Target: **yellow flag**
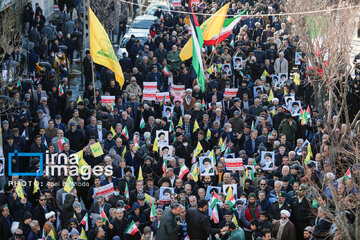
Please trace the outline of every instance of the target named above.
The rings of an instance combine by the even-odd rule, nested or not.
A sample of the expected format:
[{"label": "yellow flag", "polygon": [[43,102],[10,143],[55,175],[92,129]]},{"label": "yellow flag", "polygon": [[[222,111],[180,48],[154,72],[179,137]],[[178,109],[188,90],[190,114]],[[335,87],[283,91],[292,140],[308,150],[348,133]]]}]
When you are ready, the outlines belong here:
[{"label": "yellow flag", "polygon": [[35,178],[34,181],[33,194],[35,194],[38,190],[39,192],[40,186],[39,188],[39,183]]},{"label": "yellow flag", "polygon": [[82,102],[82,99],[80,95],[79,96],[77,101],[77,105],[79,102]]},{"label": "yellow flag", "polygon": [[21,182],[21,180],[19,180],[16,187],[15,191],[17,194],[21,199],[25,198],[23,188]]},{"label": "yellow flag", "polygon": [[74,188],[74,184],[72,179],[69,175],[67,179],[67,180],[64,186],[64,190],[68,193],[70,193],[73,188]]},{"label": "yellow flag", "polygon": [[221,136],[218,144],[218,146],[222,146],[223,144],[223,140]]},{"label": "yellow flag", "polygon": [[77,219],[77,217],[75,213],[74,211],[73,218]]},{"label": "yellow flag", "polygon": [[85,175],[89,169],[90,167],[84,159],[83,158],[79,160],[78,164],[79,168],[79,172],[81,175]]},{"label": "yellow flag", "polygon": [[[204,41],[210,40],[221,32],[227,12],[228,12],[229,4],[231,3],[229,3],[224,6],[218,11],[204,22],[200,27]],[[192,57],[193,51],[193,43],[192,36],[187,42],[180,53],[180,57],[182,61],[184,61]]]},{"label": "yellow flag", "polygon": [[83,150],[80,151],[75,153],[77,155],[78,159],[79,162],[82,158],[83,160]]},{"label": "yellow flag", "polygon": [[126,151],[127,151],[126,146],[125,146],[122,153],[122,158],[124,158]]},{"label": "yellow flag", "polygon": [[229,200],[233,195],[232,187],[230,187],[232,186],[228,187],[227,196],[226,195],[226,200]]},{"label": "yellow flag", "polygon": [[111,126],[110,130],[113,135],[113,139],[116,135],[116,133],[112,126]]},{"label": "yellow flag", "polygon": [[94,62],[98,64],[106,67],[113,71],[115,74],[116,81],[120,84],[121,88],[124,83],[124,76],[120,65],[113,48],[108,36],[105,30],[100,22],[90,7],[89,9],[89,19],[90,41],[90,48],[91,56]]},{"label": "yellow flag", "polygon": [[274,98],[274,94],[272,89],[270,89],[268,100],[270,103]]},{"label": "yellow flag", "polygon": [[300,77],[298,73],[295,73],[294,79],[293,80],[296,85],[300,85]]},{"label": "yellow flag", "polygon": [[195,120],[193,131],[193,133],[196,132],[197,129],[199,129],[199,126],[197,120]]},{"label": "yellow flag", "polygon": [[211,132],[208,127],[207,131],[206,138],[208,141],[211,137]]},{"label": "yellow flag", "polygon": [[90,148],[95,158],[103,155],[104,153],[100,144],[100,142],[97,142],[93,144],[90,147]]},{"label": "yellow flag", "polygon": [[272,115],[273,116],[276,114],[275,109],[272,109],[270,112]]},{"label": "yellow flag", "polygon": [[83,227],[82,228],[80,238],[82,240],[87,240],[87,237]]},{"label": "yellow flag", "polygon": [[50,235],[52,239],[55,240],[56,238],[55,239],[55,234],[52,229],[51,230],[48,235],[49,237]]},{"label": "yellow flag", "polygon": [[180,118],[177,125],[181,125],[182,127],[182,117],[180,117]]},{"label": "yellow flag", "polygon": [[198,170],[197,165],[196,163],[194,169],[193,167],[192,176],[194,181],[197,182],[198,180]]},{"label": "yellow flag", "polygon": [[138,180],[143,180],[143,178],[142,169],[140,165],[138,175],[138,179],[136,180],[140,181]]},{"label": "yellow flag", "polygon": [[196,156],[200,154],[203,149],[201,144],[200,143],[199,141],[196,148],[194,151],[194,156],[192,157],[196,158]]},{"label": "yellow flag", "polygon": [[232,222],[233,221],[236,227],[239,227],[237,219],[235,216],[235,213],[233,216]]},{"label": "yellow flag", "polygon": [[262,77],[267,77],[269,74],[265,69],[261,76]]},{"label": "yellow flag", "polygon": [[147,202],[147,203],[153,198],[151,196],[145,193],[144,195],[145,197],[145,202]]},{"label": "yellow flag", "polygon": [[312,145],[308,144],[308,152],[311,158],[312,157],[313,157],[311,146]]},{"label": "yellow flag", "polygon": [[159,152],[157,151],[159,151],[159,147],[158,142],[156,137],[153,145],[153,151]]}]

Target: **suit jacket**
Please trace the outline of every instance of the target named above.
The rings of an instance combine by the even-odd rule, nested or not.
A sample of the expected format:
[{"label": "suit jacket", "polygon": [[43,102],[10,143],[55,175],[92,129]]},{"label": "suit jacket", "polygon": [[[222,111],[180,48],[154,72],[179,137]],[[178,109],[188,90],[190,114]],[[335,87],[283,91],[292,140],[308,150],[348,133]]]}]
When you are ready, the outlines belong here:
[{"label": "suit jacket", "polygon": [[[41,227],[44,226],[44,225],[46,221],[45,215],[46,213],[43,207],[39,204],[38,205],[35,209],[34,208],[32,215],[33,213],[33,219],[38,220],[39,224]],[[54,209],[51,209],[49,205],[46,206],[47,212],[53,211],[52,210]]]},{"label": "suit jacket", "polygon": [[275,72],[277,75],[281,73],[288,73],[289,68],[288,61],[284,58],[281,63],[280,58],[277,58],[275,61],[274,66]]},{"label": "suit jacket", "polygon": [[[99,208],[99,204],[97,203],[93,203],[90,209],[90,213],[102,214],[101,213]],[[111,205],[108,203],[104,203],[104,204],[103,208],[106,215],[106,216],[110,216],[109,213],[109,209],[110,211]]]},{"label": "suit jacket", "polygon": [[252,142],[251,138],[247,138],[249,139],[246,139],[244,145],[244,149],[246,152],[248,156],[252,156],[255,152],[256,154],[259,144],[259,140],[257,139],[255,139],[255,148],[253,152],[252,146]]},{"label": "suit jacket", "polygon": [[[91,129],[89,132],[89,137],[94,136],[100,141],[99,138],[98,131],[96,127],[95,129]],[[102,140],[106,139],[106,135],[108,131],[107,129],[103,128],[102,129]]]}]

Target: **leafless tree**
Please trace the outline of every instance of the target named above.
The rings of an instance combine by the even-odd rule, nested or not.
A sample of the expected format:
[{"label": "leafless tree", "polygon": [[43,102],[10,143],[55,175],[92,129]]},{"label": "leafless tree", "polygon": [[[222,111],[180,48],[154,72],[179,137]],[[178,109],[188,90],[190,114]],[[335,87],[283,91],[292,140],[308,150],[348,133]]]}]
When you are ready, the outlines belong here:
[{"label": "leafless tree", "polygon": [[[6,112],[10,106],[10,102],[8,97],[9,89],[13,89],[17,84],[17,80],[21,74],[16,67],[17,63],[15,61],[11,61],[11,55],[21,47],[22,39],[22,34],[16,30],[14,26],[7,26],[2,23],[0,31],[0,67],[1,71],[0,82],[0,94],[2,94],[0,97],[0,113]],[[3,20],[6,21],[6,18]]]},{"label": "leafless tree", "polygon": [[[334,167],[334,174],[324,173],[323,187],[317,185],[311,181],[309,170],[306,170],[310,186],[327,202],[324,206],[327,217],[336,225],[337,233],[335,237],[339,239],[360,239],[360,232],[358,211],[360,195],[358,189],[346,198],[339,192],[334,184],[334,179],[339,179],[339,184],[344,184],[348,190],[352,188],[357,189],[360,178],[359,172],[356,167],[359,162],[359,153],[358,146],[360,134],[358,120],[360,112],[353,116],[349,112],[349,97],[352,90],[350,76],[353,70],[350,57],[352,39],[356,24],[358,8],[355,1],[337,1],[336,5],[333,1],[315,0],[306,0],[298,1],[288,0],[285,4],[287,13],[293,13],[291,28],[292,34],[298,37],[300,50],[306,54],[307,68],[307,77],[302,84],[312,84],[314,91],[315,107],[323,117],[323,121],[330,143],[326,157]],[[355,210],[356,219],[354,224],[349,224],[345,212]],[[352,174],[352,180],[346,180],[343,176],[350,167]],[[350,207],[348,199],[354,197],[355,206]],[[329,191],[326,195],[323,190]],[[309,12],[305,14],[295,14]]]}]

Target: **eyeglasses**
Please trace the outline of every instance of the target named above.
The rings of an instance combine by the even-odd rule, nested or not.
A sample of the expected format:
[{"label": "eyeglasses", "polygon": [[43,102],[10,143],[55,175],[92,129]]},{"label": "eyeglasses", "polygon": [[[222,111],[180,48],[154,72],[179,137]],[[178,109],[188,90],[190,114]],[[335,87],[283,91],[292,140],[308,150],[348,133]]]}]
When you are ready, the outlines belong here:
[{"label": "eyeglasses", "polygon": [[281,217],[281,219],[287,219],[287,217]]},{"label": "eyeglasses", "polygon": [[46,201],[46,199],[38,199],[41,201]]},{"label": "eyeglasses", "polygon": [[268,184],[259,184],[262,186],[266,186]]}]

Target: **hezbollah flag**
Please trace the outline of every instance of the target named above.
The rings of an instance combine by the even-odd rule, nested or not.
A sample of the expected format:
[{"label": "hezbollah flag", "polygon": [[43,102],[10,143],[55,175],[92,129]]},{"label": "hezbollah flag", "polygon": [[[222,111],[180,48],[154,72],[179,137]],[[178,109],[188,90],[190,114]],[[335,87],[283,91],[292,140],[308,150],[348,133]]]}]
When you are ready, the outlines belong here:
[{"label": "hezbollah flag", "polygon": [[[225,5],[218,11],[209,18],[200,26],[200,30],[202,31],[202,37],[205,43],[207,42],[205,41],[211,40],[214,36],[218,36],[220,33],[223,27],[224,22],[229,6],[230,3],[228,3]],[[184,61],[192,57],[193,50],[192,49],[193,45],[193,41],[191,37],[185,45],[180,53],[180,57],[182,61]]]},{"label": "hezbollah flag", "polygon": [[[195,15],[193,11],[191,1],[189,1],[190,19],[190,26],[192,34],[193,49],[192,64],[195,71],[197,75],[198,81],[202,91],[203,93],[205,90],[205,86],[204,71],[202,57],[202,49],[204,42],[202,34],[202,32],[200,29],[199,24]],[[194,131],[196,131],[195,128],[194,126]],[[197,124],[196,119],[195,122]]]},{"label": "hezbollah flag", "polygon": [[89,10],[89,17],[90,39],[90,51],[94,62],[98,64],[106,67],[113,71],[115,74],[116,81],[120,84],[121,88],[124,83],[124,76],[122,70],[111,43],[105,30],[94,13],[90,7]]}]

